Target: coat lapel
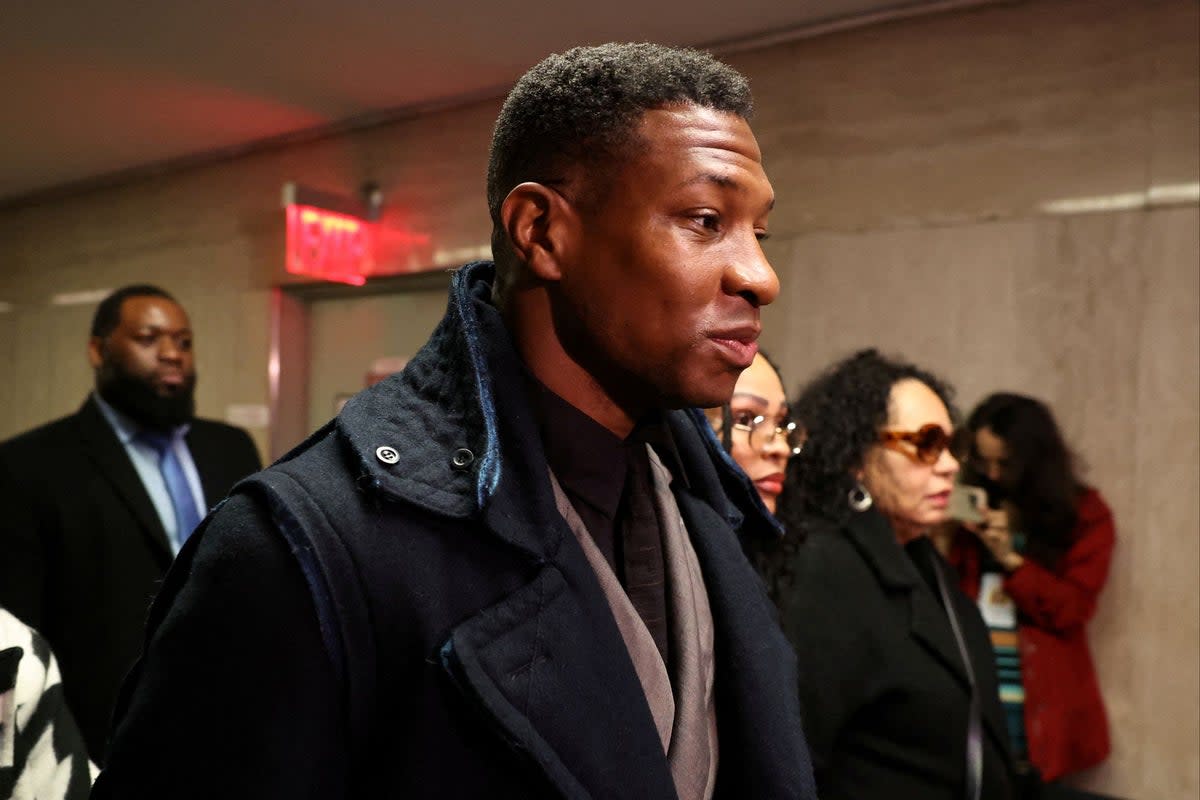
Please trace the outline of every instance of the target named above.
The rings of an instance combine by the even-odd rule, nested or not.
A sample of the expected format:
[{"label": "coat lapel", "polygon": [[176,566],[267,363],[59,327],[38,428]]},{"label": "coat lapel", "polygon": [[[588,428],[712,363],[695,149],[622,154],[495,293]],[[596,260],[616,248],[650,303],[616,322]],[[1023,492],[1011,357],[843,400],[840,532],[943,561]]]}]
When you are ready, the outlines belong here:
[{"label": "coat lapel", "polygon": [[910,634],[968,690],[969,681],[945,612],[933,595],[903,549],[895,539],[891,526],[881,514],[873,510],[853,515],[847,523],[847,530],[851,539],[875,572],[881,584],[906,611]]},{"label": "coat lapel", "polygon": [[675,797],[675,789],[658,732],[632,663],[595,576],[574,537],[567,531],[553,563],[545,563],[530,582],[456,628],[441,650],[442,664],[461,691],[494,722],[514,752],[523,755],[560,795],[571,798]]},{"label": "coat lapel", "polygon": [[797,687],[798,675],[795,654],[778,626],[776,614],[763,585],[741,550],[740,543],[714,507],[690,490],[678,490],[674,496],[699,562],[713,619],[714,634],[716,717],[721,752],[715,797],[816,798],[808,747],[802,733]]},{"label": "coat lapel", "polygon": [[[851,538],[870,564],[884,587],[893,591],[895,602],[905,607],[911,636],[955,677],[967,694],[970,690],[970,681],[946,613],[901,546],[896,542],[890,526],[878,512],[872,511],[854,515],[846,526]],[[989,713],[995,704],[981,701],[983,721],[993,738],[1007,751],[1007,732],[1002,720]],[[991,665],[987,664],[984,671],[976,665],[976,684],[982,701],[997,691]],[[968,602],[959,602],[957,588],[950,585],[951,600],[963,626],[963,634],[969,643],[971,636],[964,616],[975,613]]]},{"label": "coat lapel", "polygon": [[154,549],[168,561],[173,557],[166,533],[150,498],[126,451],[93,400],[90,396],[77,415],[80,434],[84,450],[95,465],[98,471],[113,487],[116,494],[125,505]]}]

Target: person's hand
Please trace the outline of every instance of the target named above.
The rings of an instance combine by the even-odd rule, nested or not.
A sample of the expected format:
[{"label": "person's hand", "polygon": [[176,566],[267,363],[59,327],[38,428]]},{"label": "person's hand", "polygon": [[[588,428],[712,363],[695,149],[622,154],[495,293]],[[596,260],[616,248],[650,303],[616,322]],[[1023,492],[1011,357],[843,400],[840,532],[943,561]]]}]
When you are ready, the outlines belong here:
[{"label": "person's hand", "polygon": [[1009,515],[1005,509],[989,509],[984,512],[985,520],[970,527],[1004,569],[1010,572],[1016,569],[1024,563],[1023,557],[1013,549],[1012,536],[1009,524]]}]

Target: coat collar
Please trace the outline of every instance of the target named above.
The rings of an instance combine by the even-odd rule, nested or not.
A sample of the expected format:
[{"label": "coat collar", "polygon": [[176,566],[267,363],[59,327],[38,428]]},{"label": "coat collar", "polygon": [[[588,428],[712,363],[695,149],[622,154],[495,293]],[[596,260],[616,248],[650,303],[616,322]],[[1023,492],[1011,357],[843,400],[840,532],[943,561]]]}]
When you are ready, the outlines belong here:
[{"label": "coat collar", "polygon": [[[846,534],[877,576],[882,587],[897,594],[895,601],[907,605],[910,634],[962,683],[964,691],[970,691],[970,682],[945,610],[894,535],[892,528],[884,516],[875,509],[853,514],[845,524]],[[976,613],[971,603],[957,588],[953,572],[947,564],[941,564],[949,586],[950,600],[959,616]],[[1007,733],[1002,721],[990,712],[993,706],[983,702],[983,722],[1001,749],[1007,749]],[[978,690],[982,695],[995,690],[995,682],[976,674]]]},{"label": "coat collar", "polygon": [[[454,519],[486,515],[513,543],[538,554],[545,551],[546,543],[534,540],[532,532],[557,518],[541,443],[522,377],[522,364],[499,313],[490,300],[494,264],[477,261],[458,270],[452,280],[446,314],[425,346],[411,359],[404,371],[354,396],[336,420],[336,427],[358,474],[359,487]],[[724,453],[701,412],[690,410],[665,414],[694,492],[705,499],[735,528],[743,527],[753,535],[778,536],[778,525],[762,505],[749,481]]]}]

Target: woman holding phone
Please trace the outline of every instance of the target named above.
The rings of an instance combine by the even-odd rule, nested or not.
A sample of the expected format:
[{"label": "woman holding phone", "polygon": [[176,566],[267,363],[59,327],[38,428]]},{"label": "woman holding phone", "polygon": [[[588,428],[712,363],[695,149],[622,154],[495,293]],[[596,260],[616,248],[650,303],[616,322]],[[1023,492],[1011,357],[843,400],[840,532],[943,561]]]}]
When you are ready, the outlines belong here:
[{"label": "woman holding phone", "polygon": [[986,398],[969,416],[966,425],[969,453],[961,479],[964,484],[985,489],[988,503],[980,523],[962,523],[950,545],[949,560],[957,567],[963,592],[977,600],[991,630],[1014,753],[1018,760],[1030,762],[1047,782],[1100,763],[1110,752],[1107,721],[1084,629],[1107,578],[1115,537],[1111,512],[1098,492],[1081,481],[1050,409],[1031,397],[999,392]]}]

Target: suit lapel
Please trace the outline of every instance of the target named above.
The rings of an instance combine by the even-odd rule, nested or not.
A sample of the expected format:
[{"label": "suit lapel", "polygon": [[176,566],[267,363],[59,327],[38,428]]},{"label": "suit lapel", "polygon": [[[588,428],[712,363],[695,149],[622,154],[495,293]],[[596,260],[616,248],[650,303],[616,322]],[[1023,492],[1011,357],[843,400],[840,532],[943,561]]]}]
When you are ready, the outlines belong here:
[{"label": "suit lapel", "polygon": [[168,561],[173,557],[166,533],[150,498],[127,453],[93,399],[89,397],[77,415],[81,440],[87,456],[96,466],[100,474],[113,486],[115,493],[126,506],[153,548]]},{"label": "suit lapel", "polygon": [[202,512],[212,508],[223,498],[234,481],[228,479],[222,468],[223,464],[218,453],[211,452],[208,443],[212,442],[212,437],[197,435],[197,426],[203,424],[196,419],[185,437],[185,441],[200,479],[206,507]]}]

